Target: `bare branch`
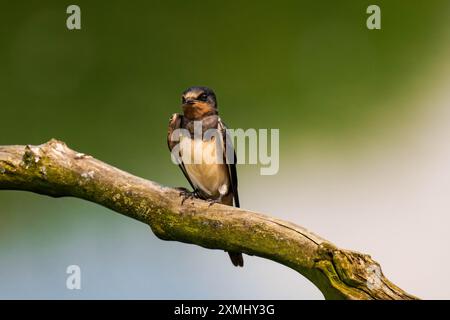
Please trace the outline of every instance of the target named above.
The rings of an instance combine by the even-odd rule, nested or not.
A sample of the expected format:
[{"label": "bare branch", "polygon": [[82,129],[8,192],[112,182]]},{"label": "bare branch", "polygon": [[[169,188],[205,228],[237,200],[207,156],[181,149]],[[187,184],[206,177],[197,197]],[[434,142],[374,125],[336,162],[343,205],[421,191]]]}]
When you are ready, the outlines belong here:
[{"label": "bare branch", "polygon": [[24,190],[55,197],[71,196],[97,203],[120,213],[148,224],[159,239],[177,241],[199,245],[206,248],[240,252],[273,260],[294,269],[307,278],[318,287],[327,299],[417,299],[393,284],[382,274],[380,266],[368,255],[341,249],[324,239],[299,226],[264,215],[246,210],[217,204],[210,207],[208,203],[195,199],[182,204],[178,191],[132,175],[86,155],[71,150],[63,142],[52,140],[40,146],[0,146],[0,189],[17,190]]}]

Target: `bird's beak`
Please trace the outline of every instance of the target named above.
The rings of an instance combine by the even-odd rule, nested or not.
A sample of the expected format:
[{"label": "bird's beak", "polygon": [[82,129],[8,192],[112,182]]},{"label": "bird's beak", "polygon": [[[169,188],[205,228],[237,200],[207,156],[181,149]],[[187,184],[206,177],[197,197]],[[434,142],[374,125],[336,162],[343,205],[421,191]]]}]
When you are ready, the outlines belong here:
[{"label": "bird's beak", "polygon": [[186,99],[186,100],[182,105],[183,110],[193,108],[196,102],[195,99]]}]

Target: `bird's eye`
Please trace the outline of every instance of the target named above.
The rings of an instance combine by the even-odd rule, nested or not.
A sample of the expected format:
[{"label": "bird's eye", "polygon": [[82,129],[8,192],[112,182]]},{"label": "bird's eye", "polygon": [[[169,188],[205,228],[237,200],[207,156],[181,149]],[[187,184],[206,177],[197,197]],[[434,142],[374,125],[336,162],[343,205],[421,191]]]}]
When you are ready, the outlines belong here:
[{"label": "bird's eye", "polygon": [[206,93],[201,94],[198,98],[198,100],[203,101],[205,101],[203,102],[207,101],[208,97]]}]

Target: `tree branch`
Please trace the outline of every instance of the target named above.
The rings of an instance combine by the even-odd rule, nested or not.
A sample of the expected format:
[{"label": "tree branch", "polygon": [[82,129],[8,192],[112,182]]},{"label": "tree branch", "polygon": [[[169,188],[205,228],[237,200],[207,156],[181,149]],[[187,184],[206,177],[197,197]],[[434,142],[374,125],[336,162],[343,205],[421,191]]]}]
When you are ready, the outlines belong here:
[{"label": "tree branch", "polygon": [[368,255],[341,249],[324,239],[297,225],[247,210],[216,204],[210,207],[207,202],[195,199],[181,204],[181,198],[178,191],[132,175],[86,155],[71,150],[63,142],[52,140],[40,146],[0,146],[0,189],[29,191],[54,197],[62,197],[69,196],[83,199],[99,204],[149,225],[157,237],[164,240],[171,240],[194,244],[207,248],[247,253],[275,261],[294,269],[307,278],[318,287],[327,299],[417,299],[393,284],[382,274],[380,266]]}]

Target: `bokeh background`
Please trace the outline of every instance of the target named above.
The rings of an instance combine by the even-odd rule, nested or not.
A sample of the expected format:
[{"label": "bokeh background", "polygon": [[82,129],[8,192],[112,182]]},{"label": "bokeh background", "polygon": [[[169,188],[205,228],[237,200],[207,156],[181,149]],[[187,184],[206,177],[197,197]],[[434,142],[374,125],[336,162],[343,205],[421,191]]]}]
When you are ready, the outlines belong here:
[{"label": "bokeh background", "polygon": [[[0,144],[39,144],[56,137],[70,146],[132,173],[171,186],[188,186],[178,168],[172,164],[166,144],[168,116],[179,111],[180,93],[190,85],[208,85],[216,90],[222,118],[233,128],[280,128],[280,172],[274,176],[259,176],[259,165],[239,166],[241,206],[301,224],[342,247],[369,253],[382,265],[384,273],[400,287],[422,298],[450,298],[449,250],[450,134],[450,4],[449,0],[413,1],[207,1],[1,1],[0,23]],[[244,269],[233,268],[225,253],[155,238],[148,226],[79,199],[53,199],[29,193],[2,191],[0,195],[0,298],[150,298],[323,299],[322,295],[311,283],[288,268],[260,258],[246,256]],[[382,30],[372,32],[366,28],[366,7],[377,3],[382,9]],[[66,27],[66,7],[78,3],[82,13],[82,31],[69,31]],[[66,266],[73,264],[81,266],[82,290],[66,290]]]}]

